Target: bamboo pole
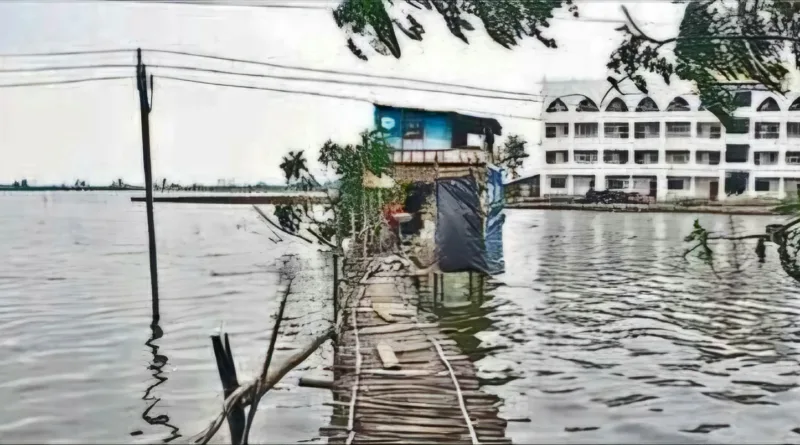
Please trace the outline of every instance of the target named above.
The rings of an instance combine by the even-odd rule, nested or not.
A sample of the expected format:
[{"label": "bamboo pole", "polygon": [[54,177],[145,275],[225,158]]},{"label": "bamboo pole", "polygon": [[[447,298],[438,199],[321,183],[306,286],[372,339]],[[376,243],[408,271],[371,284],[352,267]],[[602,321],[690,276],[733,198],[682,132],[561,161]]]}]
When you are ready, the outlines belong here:
[{"label": "bamboo pole", "polygon": [[237,406],[247,407],[255,397],[261,397],[272,388],[290,371],[303,362],[332,336],[334,330],[330,329],[318,337],[303,350],[289,358],[282,366],[273,372],[269,372],[263,379],[254,381],[245,386],[241,386],[228,396],[223,403],[223,410],[211,422],[207,428],[189,439],[189,443],[196,444],[207,444],[219,429],[228,414]]}]

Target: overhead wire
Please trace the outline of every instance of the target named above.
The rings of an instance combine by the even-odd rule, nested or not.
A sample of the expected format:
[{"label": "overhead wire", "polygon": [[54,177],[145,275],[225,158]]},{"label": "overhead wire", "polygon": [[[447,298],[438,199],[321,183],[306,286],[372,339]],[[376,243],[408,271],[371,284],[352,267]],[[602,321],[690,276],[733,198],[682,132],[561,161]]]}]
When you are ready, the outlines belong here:
[{"label": "overhead wire", "polygon": [[455,88],[471,89],[476,91],[532,97],[538,98],[542,96],[529,93],[487,88],[444,82],[407,78],[396,76],[389,76],[340,70],[311,68],[307,67],[287,65],[270,62],[220,56],[189,51],[167,50],[148,48],[143,48],[142,51],[147,52],[178,55],[202,58],[229,62],[250,64],[276,68],[318,73],[343,75],[410,82]]},{"label": "overhead wire", "polygon": [[[154,76],[158,78],[182,82],[200,84],[204,85],[226,87],[253,90],[258,90],[290,94],[296,94],[347,100],[370,103],[371,104],[376,102],[372,99],[359,97],[355,97],[351,95],[340,95],[332,93],[328,93],[296,90],[289,90],[280,88],[264,87],[260,86],[210,81],[159,74]],[[483,111],[467,110],[461,111],[479,114],[501,116],[521,119],[534,120],[540,120],[539,118],[528,116],[514,115]]]},{"label": "overhead wire", "polygon": [[[341,70],[323,69],[289,65],[250,59],[228,57],[211,54],[188,51],[150,48],[142,48],[144,54],[151,53],[175,55],[235,63],[241,63],[280,69],[293,70],[314,73],[361,77],[382,80],[389,80],[422,84],[443,87],[464,89],[496,94],[502,94],[541,99],[542,95],[516,91],[479,87],[475,86],[395,76],[380,75]],[[107,49],[105,50],[71,51],[63,52],[48,52],[12,53],[0,54],[0,58],[15,58],[82,55],[95,54],[128,52],[135,52],[135,49]]]},{"label": "overhead wire", "polygon": [[69,84],[84,83],[96,81],[108,81],[113,80],[134,79],[134,76],[108,76],[106,77],[97,77],[73,79],[58,80],[31,82],[4,84],[0,83],[0,88],[14,88],[19,87],[42,86],[47,86]]},{"label": "overhead wire", "polygon": [[530,99],[509,97],[501,97],[494,95],[472,93],[441,90],[420,87],[351,81],[341,80],[290,76],[286,76],[223,70],[180,65],[148,64],[148,67],[153,68],[179,70],[239,76],[263,78],[282,80],[324,83],[330,84],[385,88],[442,94],[446,94],[489,99],[528,102],[534,102]]}]

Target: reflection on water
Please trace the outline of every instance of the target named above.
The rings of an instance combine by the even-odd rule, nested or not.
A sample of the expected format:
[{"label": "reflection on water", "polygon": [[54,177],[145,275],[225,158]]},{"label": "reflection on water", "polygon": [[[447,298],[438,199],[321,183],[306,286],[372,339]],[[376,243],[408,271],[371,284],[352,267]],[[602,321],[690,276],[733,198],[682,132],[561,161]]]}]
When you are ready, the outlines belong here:
[{"label": "reflection on water", "polygon": [[[0,193],[0,251],[5,253],[0,270],[0,400],[13,401],[13,409],[0,410],[0,438],[9,443],[81,442],[86,443],[140,443],[177,442],[202,430],[220,409],[223,394],[209,337],[223,323],[232,340],[238,375],[245,382],[260,372],[277,304],[279,257],[297,252],[304,261],[286,309],[288,315],[276,347],[275,362],[280,363],[314,338],[328,325],[326,306],[319,298],[330,295],[330,268],[321,254],[303,244],[288,242],[276,244],[268,239],[271,233],[249,206],[157,205],[155,209],[159,262],[160,320],[153,325],[149,280],[146,220],[143,204],[131,203],[128,193]],[[252,442],[288,443],[315,438],[330,416],[330,392],[296,386],[302,372],[319,370],[331,359],[328,349],[316,353],[289,375],[262,400],[251,435]],[[230,440],[224,427],[212,441],[220,444]]]},{"label": "reflection on water", "polygon": [[[150,348],[152,355],[152,361],[148,364],[148,369],[153,371],[152,375],[155,382],[148,386],[142,399],[148,402],[152,401],[142,414],[142,419],[151,425],[163,425],[171,430],[168,436],[162,440],[165,444],[181,436],[178,432],[179,428],[169,423],[170,419],[167,414],[162,414],[153,416],[150,413],[162,399],[150,394],[157,387],[168,380],[163,371],[168,362],[168,357],[162,354],[158,354],[159,346],[153,342],[163,337],[163,332],[155,319],[151,325],[152,335],[145,344]],[[138,435],[142,432],[138,430],[131,435]]]},{"label": "reflection on water", "polygon": [[[458,343],[474,359],[485,389],[506,399],[501,413],[510,420],[508,433],[518,443],[588,442],[625,443],[731,442],[800,443],[799,347],[800,286],[781,271],[774,246],[768,247],[765,260],[761,263],[753,241],[719,244],[712,269],[695,259],[684,260],[682,239],[690,229],[694,216],[674,214],[631,214],[532,211],[511,211],[504,231],[507,273],[497,278],[500,285],[487,282],[483,302],[474,289],[470,298],[468,274],[445,277],[445,296],[437,312]],[[700,222],[711,230],[727,233],[760,231],[775,218],[703,215]]]}]

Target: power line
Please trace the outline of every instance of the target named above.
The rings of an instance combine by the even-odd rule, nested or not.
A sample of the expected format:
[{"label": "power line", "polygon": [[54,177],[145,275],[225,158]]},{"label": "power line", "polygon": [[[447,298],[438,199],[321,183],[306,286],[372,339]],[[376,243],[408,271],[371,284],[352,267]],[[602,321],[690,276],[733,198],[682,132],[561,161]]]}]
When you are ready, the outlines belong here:
[{"label": "power line", "polygon": [[[388,76],[340,70],[321,69],[268,62],[249,59],[235,58],[188,51],[158,49],[150,48],[141,50],[145,52],[185,56],[228,62],[249,64],[274,68],[316,73],[352,76],[357,76],[382,80],[390,80],[406,82],[411,82],[436,86],[466,89],[488,93],[513,95],[538,99],[542,99],[542,95],[521,92],[479,87],[467,85],[408,78],[396,76]],[[129,52],[136,51],[133,49],[108,49],[100,50],[57,52],[23,53],[0,54],[0,57],[10,58],[60,56]],[[508,100],[516,100],[509,97]]]},{"label": "power line", "polygon": [[188,56],[229,62],[242,63],[285,69],[319,73],[354,76],[410,82],[440,86],[463,88],[486,92],[540,98],[541,96],[528,93],[486,88],[442,82],[406,78],[394,76],[384,76],[366,73],[360,73],[349,71],[312,68],[280,64],[269,62],[226,57],[187,51],[152,49],[143,49],[144,52],[160,53],[167,54]]},{"label": "power line", "polygon": [[0,73],[16,73],[33,72],[56,71],[70,70],[87,69],[96,69],[119,68],[134,68],[136,65],[128,64],[93,64],[91,65],[75,65],[55,66],[20,68],[4,68],[0,69]]},{"label": "power line", "polygon": [[21,53],[14,53],[0,54],[0,57],[8,58],[21,57],[59,56],[68,56],[83,55],[100,54],[123,53],[128,52],[132,53],[136,50],[129,48],[123,49],[118,49],[85,50],[74,51],[56,52]]},{"label": "power line", "polygon": [[[169,80],[214,86],[267,91],[290,94],[296,94],[341,99],[368,103],[374,105],[374,101],[370,99],[356,97],[349,95],[339,95],[327,93],[294,90],[246,85],[207,81],[164,75],[156,75],[155,77]],[[532,120],[541,120],[533,117],[472,110],[458,110],[467,113],[472,113],[507,117]]]},{"label": "power line", "polygon": [[204,6],[252,7],[263,8],[288,9],[324,10],[331,11],[330,7],[307,5],[293,5],[289,3],[259,3],[255,4],[246,2],[241,2],[237,3],[224,1],[202,0],[3,0],[7,2],[26,3],[123,3],[146,4],[166,4],[181,5]]},{"label": "power line", "polygon": [[332,98],[372,103],[373,101],[369,99],[355,97],[350,95],[339,95],[328,93],[311,92],[307,91],[289,90],[277,88],[264,87],[249,85],[233,84],[227,83],[206,81],[165,75],[156,75],[157,78],[172,80],[181,82],[185,82],[201,84],[213,86],[218,86],[245,89],[269,91],[282,93],[299,94],[321,97],[325,97]]},{"label": "power line", "polygon": [[133,79],[133,76],[117,76],[113,77],[100,77],[84,78],[54,81],[33,82],[9,84],[0,84],[0,88],[10,88],[36,86],[45,86],[69,84],[83,83],[95,81],[107,81],[112,80]]},{"label": "power line", "polygon": [[374,87],[398,89],[410,91],[414,91],[465,96],[480,98],[503,100],[527,102],[535,102],[530,99],[504,97],[482,94],[441,90],[426,88],[363,82],[357,82],[341,80],[286,76],[273,75],[258,73],[251,73],[236,71],[231,71],[188,66],[174,65],[152,64],[147,66],[154,68],[182,70],[231,75],[294,81],[303,81],[343,85],[348,85],[366,87]]},{"label": "power line", "polygon": [[[147,66],[153,68],[179,70],[251,77],[291,81],[312,82],[353,86],[386,88],[442,94],[446,94],[479,98],[526,102],[531,103],[535,101],[529,99],[506,97],[502,97],[491,95],[462,92],[398,85],[350,81],[333,79],[324,79],[307,77],[285,76],[214,69],[182,65],[174,65],[155,64]],[[133,68],[135,65],[123,64],[92,64],[90,65],[74,65],[54,66],[23,68],[0,69],[0,73],[12,73],[60,71],[87,69],[104,69]]]}]

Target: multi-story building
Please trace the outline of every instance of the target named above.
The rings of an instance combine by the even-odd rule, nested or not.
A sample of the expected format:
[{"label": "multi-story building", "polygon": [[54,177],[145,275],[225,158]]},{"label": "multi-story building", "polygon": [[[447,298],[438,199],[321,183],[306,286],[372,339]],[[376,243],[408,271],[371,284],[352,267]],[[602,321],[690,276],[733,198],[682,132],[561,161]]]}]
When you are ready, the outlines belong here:
[{"label": "multi-story building", "polygon": [[697,96],[683,93],[679,88],[665,88],[646,96],[638,92],[622,94],[614,90],[606,94],[610,84],[603,82],[559,82],[546,84],[544,110],[542,114],[542,145],[538,154],[540,169],[540,187],[542,196],[567,195],[583,195],[592,187],[596,190],[618,190],[648,195],[659,201],[690,198],[716,200],[766,196],[778,198],[797,193],[800,174],[800,92],[781,97],[752,84],[735,84],[738,105],[733,125],[727,130],[713,114],[703,108]]}]

